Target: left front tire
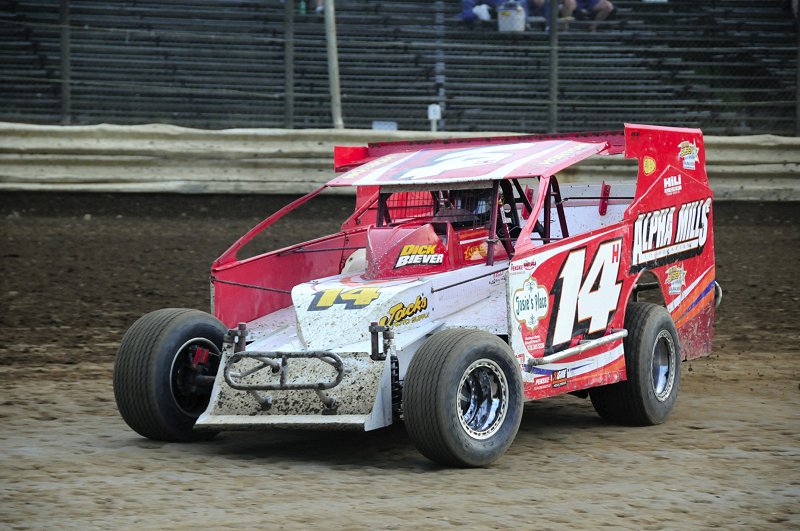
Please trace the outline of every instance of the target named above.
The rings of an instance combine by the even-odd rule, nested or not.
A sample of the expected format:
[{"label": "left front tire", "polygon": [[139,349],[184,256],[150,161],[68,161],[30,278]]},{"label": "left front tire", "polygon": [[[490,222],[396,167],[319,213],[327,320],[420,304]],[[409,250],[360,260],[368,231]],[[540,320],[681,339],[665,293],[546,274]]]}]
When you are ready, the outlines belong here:
[{"label": "left front tire", "polygon": [[123,337],[117,355],[113,375],[114,393],[118,409],[125,422],[135,431],[145,437],[159,441],[184,442],[209,439],[214,436],[214,432],[194,432],[193,425],[209,403],[213,379],[219,367],[221,346],[227,328],[213,316],[197,310],[169,308],[148,313],[135,322]]}]

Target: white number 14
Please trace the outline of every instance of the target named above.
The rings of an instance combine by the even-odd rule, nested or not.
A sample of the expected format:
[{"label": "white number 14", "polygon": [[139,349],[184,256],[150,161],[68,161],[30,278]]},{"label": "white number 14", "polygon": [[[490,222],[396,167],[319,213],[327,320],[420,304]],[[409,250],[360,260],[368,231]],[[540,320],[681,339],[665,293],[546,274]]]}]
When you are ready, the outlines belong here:
[{"label": "white number 14", "polygon": [[571,252],[565,262],[560,276],[562,287],[557,308],[558,313],[552,341],[553,346],[571,341],[576,327],[581,322],[589,320],[588,335],[603,330],[608,326],[609,314],[616,310],[621,289],[621,283],[616,282],[620,265],[621,240],[617,239],[600,244],[585,278],[582,280],[586,254],[586,247]]}]

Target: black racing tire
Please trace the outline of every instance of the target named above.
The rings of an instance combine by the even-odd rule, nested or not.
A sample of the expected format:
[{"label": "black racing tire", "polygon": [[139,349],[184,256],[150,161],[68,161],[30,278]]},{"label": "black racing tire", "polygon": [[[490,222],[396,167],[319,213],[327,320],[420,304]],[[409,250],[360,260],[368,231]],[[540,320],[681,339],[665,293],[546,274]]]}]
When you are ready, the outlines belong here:
[{"label": "black racing tire", "polygon": [[627,380],[621,382],[591,389],[589,394],[594,408],[601,417],[611,422],[625,425],[638,426],[661,424],[671,412],[677,399],[680,383],[681,361],[681,350],[676,328],[670,315],[664,307],[649,303],[635,302],[629,304],[626,310],[625,326],[628,331],[624,344]]},{"label": "black racing tire", "polygon": [[512,443],[518,430],[523,410],[523,386],[520,368],[507,344],[492,334],[475,330],[452,329],[439,332],[427,340],[417,351],[411,361],[404,380],[403,407],[406,428],[411,440],[423,455],[442,465],[465,467],[479,467],[488,465],[498,459]]},{"label": "black racing tire", "polygon": [[[219,366],[221,347],[226,328],[221,322],[209,314],[197,310],[169,308],[148,313],[135,322],[124,336],[118,350],[113,375],[114,394],[119,412],[127,424],[140,435],[155,440],[174,442],[186,442],[209,439],[216,434],[212,431],[192,431],[197,419],[207,406],[211,395],[208,377],[203,385],[198,385],[196,375],[215,376]],[[209,350],[207,361],[192,368],[192,360],[198,347]]]}]

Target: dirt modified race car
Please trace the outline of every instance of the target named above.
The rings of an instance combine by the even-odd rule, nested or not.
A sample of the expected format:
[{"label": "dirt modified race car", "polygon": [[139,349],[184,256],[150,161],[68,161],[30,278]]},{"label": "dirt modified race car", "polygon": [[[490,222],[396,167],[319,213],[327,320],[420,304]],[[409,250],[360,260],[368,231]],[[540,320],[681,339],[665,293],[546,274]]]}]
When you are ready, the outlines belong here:
[{"label": "dirt modified race car", "polygon": [[[236,258],[241,248],[283,215],[316,196],[322,188],[283,208],[254,227],[214,262],[211,275],[213,316],[196,310],[162,309],[143,316],[123,337],[113,374],[116,400],[123,418],[139,435],[159,440],[188,441],[210,437],[217,431],[277,427],[325,427],[373,430],[401,420],[421,453],[440,464],[481,467],[499,458],[516,437],[524,402],[567,393],[590,399],[598,414],[610,421],[633,426],[662,423],[676,404],[682,360],[708,355],[711,348],[715,303],[722,296],[715,279],[712,195],[706,176],[703,137],[699,130],[626,124],[624,132],[384,143],[335,149],[335,166],[342,173],[326,187],[356,187],[356,208],[337,233],[245,259]],[[555,174],[589,156],[621,154],[639,160],[636,184],[559,185]]]}]

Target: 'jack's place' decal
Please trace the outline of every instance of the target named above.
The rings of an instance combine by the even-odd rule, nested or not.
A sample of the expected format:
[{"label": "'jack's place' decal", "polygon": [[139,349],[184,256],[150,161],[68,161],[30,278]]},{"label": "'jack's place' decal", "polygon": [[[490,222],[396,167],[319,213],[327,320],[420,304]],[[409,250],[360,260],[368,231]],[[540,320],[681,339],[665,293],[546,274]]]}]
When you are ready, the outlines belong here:
[{"label": "'jack's place' decal", "polygon": [[382,326],[396,326],[411,323],[426,318],[429,314],[423,311],[428,308],[428,298],[422,295],[418,295],[415,301],[409,304],[398,303],[390,308],[388,315],[382,316],[378,323]]}]

